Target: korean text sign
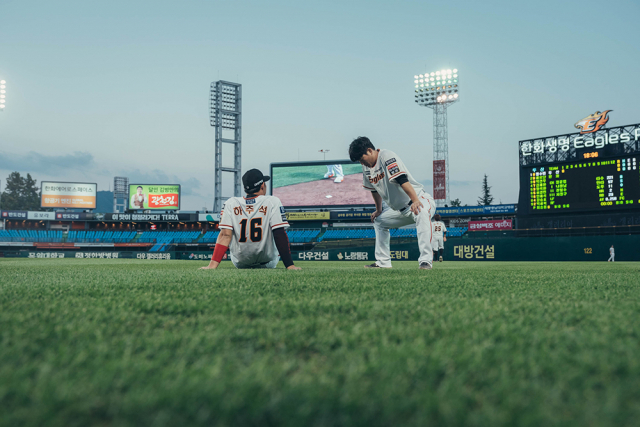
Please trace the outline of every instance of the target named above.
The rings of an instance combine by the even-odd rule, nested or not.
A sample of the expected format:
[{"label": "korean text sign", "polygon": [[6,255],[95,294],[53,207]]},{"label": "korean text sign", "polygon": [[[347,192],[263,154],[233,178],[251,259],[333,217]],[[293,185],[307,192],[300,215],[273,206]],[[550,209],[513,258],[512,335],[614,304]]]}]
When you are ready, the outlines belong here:
[{"label": "korean text sign", "polygon": [[176,184],[166,185],[130,184],[129,187],[129,209],[138,210],[180,210],[180,198],[181,186]]},{"label": "korean text sign", "polygon": [[468,224],[469,231],[488,230],[508,230],[512,229],[512,220],[508,219],[500,220],[476,221],[469,221]]},{"label": "korean text sign", "polygon": [[97,184],[93,183],[74,183],[41,181],[41,207],[54,208],[96,209],[96,204]]}]

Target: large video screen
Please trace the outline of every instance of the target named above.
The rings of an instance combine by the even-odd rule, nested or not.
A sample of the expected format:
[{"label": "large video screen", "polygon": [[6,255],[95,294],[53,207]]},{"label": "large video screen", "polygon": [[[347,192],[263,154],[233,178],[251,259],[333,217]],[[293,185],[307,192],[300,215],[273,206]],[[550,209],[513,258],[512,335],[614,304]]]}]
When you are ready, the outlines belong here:
[{"label": "large video screen", "polygon": [[181,187],[177,184],[162,185],[158,184],[153,185],[143,184],[129,184],[129,209],[134,210],[180,210],[180,195]]},{"label": "large video screen", "polygon": [[640,155],[601,159],[595,158],[563,164],[521,168],[521,189],[520,194],[522,207],[528,206],[530,214],[540,214],[583,211],[593,211],[608,212],[614,210],[640,208]]},{"label": "large video screen", "polygon": [[96,209],[97,184],[93,183],[77,183],[41,181],[41,207],[46,208],[62,208],[85,209]]},{"label": "large video screen", "polygon": [[271,194],[279,198],[285,207],[314,207],[355,206],[374,205],[371,193],[363,188],[362,166],[358,163],[354,163],[348,160],[342,160],[333,162],[277,163],[271,164]]}]

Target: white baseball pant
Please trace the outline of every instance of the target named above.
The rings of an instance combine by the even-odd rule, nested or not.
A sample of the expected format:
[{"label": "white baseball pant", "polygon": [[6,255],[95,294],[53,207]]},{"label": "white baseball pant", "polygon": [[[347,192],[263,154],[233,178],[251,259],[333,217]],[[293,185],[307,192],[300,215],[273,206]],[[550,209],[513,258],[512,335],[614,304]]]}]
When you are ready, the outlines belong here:
[{"label": "white baseball pant", "polygon": [[437,238],[433,238],[433,249],[435,250],[439,250],[444,249],[444,244],[443,237],[435,237]]},{"label": "white baseball pant", "polygon": [[615,262],[615,255],[616,254],[612,253],[610,255],[610,259],[609,257],[608,262]]},{"label": "white baseball pant", "polygon": [[418,215],[413,214],[408,206],[400,212],[389,208],[383,211],[381,215],[374,220],[374,228],[376,232],[375,253],[376,262],[380,267],[387,268],[391,268],[390,245],[390,228],[396,228],[415,223],[417,232],[418,244],[420,250],[419,263],[426,263],[431,264],[433,259],[431,218],[435,215],[436,206],[433,198],[422,191],[418,197],[422,201],[423,207]]},{"label": "white baseball pant", "polygon": [[241,262],[232,254],[230,254],[230,258],[235,267],[239,269],[275,269],[281,257],[278,256],[274,259],[270,261],[265,263],[255,264],[246,264]]}]

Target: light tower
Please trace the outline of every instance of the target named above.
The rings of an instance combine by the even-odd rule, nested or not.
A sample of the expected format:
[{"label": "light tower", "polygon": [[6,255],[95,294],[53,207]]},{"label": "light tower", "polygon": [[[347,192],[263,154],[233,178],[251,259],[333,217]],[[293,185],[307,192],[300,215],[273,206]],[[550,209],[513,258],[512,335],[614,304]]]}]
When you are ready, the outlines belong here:
[{"label": "light tower", "polygon": [[[219,214],[227,198],[222,198],[222,172],[234,173],[234,196],[241,196],[241,131],[242,89],[241,84],[224,81],[211,82],[210,93],[210,125],[215,128],[215,163],[214,202],[213,211]],[[223,167],[222,162],[222,147],[224,143],[232,144],[234,151],[234,162],[233,167]]]},{"label": "light tower", "polygon": [[6,104],[6,81],[4,80],[0,80],[0,111],[4,111]]},{"label": "light tower", "polygon": [[437,206],[442,207],[450,201],[449,180],[448,141],[447,108],[457,101],[459,96],[459,81],[457,69],[445,69],[414,76],[415,92],[415,101],[418,105],[430,108],[434,110],[433,143],[434,150],[433,161],[433,195]]}]

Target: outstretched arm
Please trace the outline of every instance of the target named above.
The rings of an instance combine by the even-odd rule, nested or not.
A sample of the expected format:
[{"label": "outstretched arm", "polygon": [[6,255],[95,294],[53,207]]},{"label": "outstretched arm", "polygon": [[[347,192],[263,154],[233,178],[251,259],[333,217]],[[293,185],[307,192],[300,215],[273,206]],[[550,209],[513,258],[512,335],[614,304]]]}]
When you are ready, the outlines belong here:
[{"label": "outstretched arm", "polygon": [[286,268],[290,270],[301,270],[301,268],[294,266],[293,260],[291,255],[287,233],[283,227],[273,230],[273,237],[277,248],[281,258]]},{"label": "outstretched arm", "polygon": [[203,269],[216,269],[223,257],[226,252],[231,241],[233,235],[232,230],[226,229],[221,229],[217,239],[216,244],[212,258],[208,266],[200,268]]}]

